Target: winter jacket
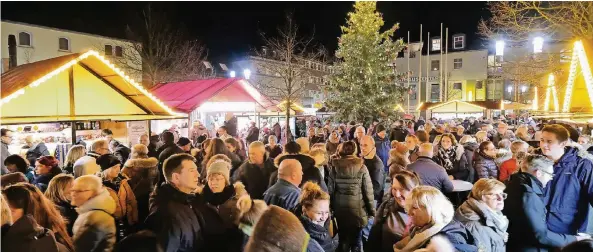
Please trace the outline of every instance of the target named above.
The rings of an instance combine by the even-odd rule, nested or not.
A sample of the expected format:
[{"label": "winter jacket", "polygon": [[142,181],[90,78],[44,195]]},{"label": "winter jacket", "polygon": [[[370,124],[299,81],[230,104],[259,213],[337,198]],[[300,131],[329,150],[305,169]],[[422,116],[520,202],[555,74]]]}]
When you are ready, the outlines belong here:
[{"label": "winter jacket", "polygon": [[464,150],[464,154],[466,158],[467,162],[467,167],[469,171],[468,178],[466,181],[473,183],[476,179],[476,171],[473,164],[474,156],[475,152],[478,148],[479,146],[477,143],[473,142],[465,142],[467,143],[463,144]]},{"label": "winter jacket", "polygon": [[[464,147],[462,145],[458,145],[453,147],[455,150],[455,160],[451,160],[453,165],[452,169],[446,171],[448,175],[451,175],[457,180],[469,181],[470,170],[469,169],[469,163],[472,161],[467,160]],[[435,152],[435,156],[433,159],[440,166],[444,167],[444,164],[439,162],[441,159],[435,157],[440,154],[439,152]]]},{"label": "winter jacket", "polygon": [[301,192],[299,188],[287,181],[283,179],[278,179],[278,181],[265,192],[264,191],[263,198],[267,205],[275,205],[285,209],[290,210],[294,208],[299,202],[299,198]]},{"label": "winter jacket", "polygon": [[499,180],[504,182],[505,181],[509,179],[512,174],[516,172],[518,168],[517,165],[517,159],[513,158],[510,159],[502,163],[500,167]]},{"label": "winter jacket", "polygon": [[492,141],[495,146],[498,146],[498,144],[501,140],[506,139],[507,139],[512,142],[512,140],[513,142],[516,138],[513,132],[509,130],[506,131],[505,134],[501,134],[497,132],[492,136]]},{"label": "winter jacket", "polygon": [[541,252],[553,251],[554,248],[561,248],[572,242],[576,241],[576,236],[556,233],[548,230],[546,219],[547,211],[544,204],[544,188],[541,182],[531,174],[520,172],[511,175],[507,183],[505,191],[508,195],[503,212],[509,220],[509,240],[506,249],[510,251]]},{"label": "winter jacket", "polygon": [[116,208],[116,204],[107,191],[108,190],[104,190],[96,196],[92,198],[76,209],[79,215],[74,224],[73,229],[73,240],[75,251],[109,252],[113,250],[114,245],[116,241],[116,228],[115,221],[113,217]]},{"label": "winter jacket", "polygon": [[256,127],[250,127],[247,135],[245,139],[247,143],[248,146],[251,142],[258,141],[259,137],[259,129]]},{"label": "winter jacket", "polygon": [[438,132],[434,129],[432,129],[429,133],[429,143],[433,143],[435,139],[438,135],[440,135],[442,134]]},{"label": "winter jacket", "polygon": [[436,235],[440,235],[446,238],[453,246],[456,251],[461,252],[479,252],[478,247],[474,238],[470,232],[460,222],[453,220],[448,224]]},{"label": "winter jacket", "polygon": [[592,156],[585,151],[580,151],[574,147],[565,147],[565,153],[554,165],[554,178],[547,184],[545,192],[545,199],[546,207],[549,211],[547,215],[547,219],[548,229],[557,233],[574,235],[578,232],[585,232],[588,221],[587,214],[591,205],[593,204],[593,167]]},{"label": "winter jacket", "polygon": [[299,219],[312,240],[314,240],[322,247],[324,252],[335,252],[338,246],[338,241],[330,236],[329,229],[328,230],[329,225],[329,221],[326,221],[326,225],[322,226],[314,223],[307,217],[302,214],[296,215]]},{"label": "winter jacket", "polygon": [[73,227],[78,215],[74,206],[72,206],[69,202],[65,201],[62,201],[58,202],[54,202],[61,215],[62,216],[63,216],[66,223],[67,230],[69,235],[72,236],[73,234]]},{"label": "winter jacket", "polygon": [[162,170],[164,163],[165,160],[171,156],[175,154],[184,153],[183,150],[174,143],[166,143],[158,149],[157,148],[157,153],[159,162],[158,166],[159,178],[157,181],[158,185],[159,185],[165,182],[164,176]]},{"label": "winter jacket", "polygon": [[9,152],[7,143],[1,142],[0,145],[0,173],[1,175],[8,174],[9,172],[4,163],[5,159],[12,154],[9,153]]},{"label": "winter jacket", "polygon": [[24,215],[11,226],[6,225],[2,227],[2,234],[1,251],[6,252],[23,252],[27,251],[36,252],[59,252],[58,242],[56,242],[55,237],[52,231],[38,225],[33,216],[29,215]]},{"label": "winter jacket", "polygon": [[127,182],[132,189],[133,192],[136,199],[138,212],[138,221],[143,222],[148,215],[150,193],[154,190],[154,186],[158,177],[158,159],[150,157],[152,158],[138,158],[128,159],[122,171],[129,179]]},{"label": "winter jacket", "polygon": [[40,175],[36,176],[34,180],[31,183],[41,190],[41,192],[45,192],[51,179],[62,172],[60,168],[56,166],[52,168],[50,172],[48,174]]},{"label": "winter jacket", "polygon": [[399,241],[409,232],[410,220],[403,207],[398,204],[392,196],[388,201],[382,203],[377,210],[374,222],[369,235],[368,241],[369,251],[386,252],[393,252],[393,244]]},{"label": "winter jacket", "polygon": [[189,139],[192,140],[194,145],[197,145],[198,143],[198,137],[205,134],[209,137],[210,137],[210,134],[207,128],[202,125],[201,125],[196,129],[197,128],[193,128],[190,130],[190,134]]},{"label": "winter jacket", "polygon": [[278,156],[283,153],[281,146],[277,144],[277,145],[274,146],[274,148],[272,148],[268,145],[267,144],[265,148],[268,155],[268,156],[270,159],[274,159]]},{"label": "winter jacket", "polygon": [[37,159],[43,156],[47,156],[51,155],[46,145],[42,142],[41,142],[37,144],[28,149],[26,153],[26,158],[29,162],[30,166],[34,167]]},{"label": "winter jacket", "polygon": [[389,152],[391,149],[391,143],[388,138],[383,138],[382,140],[379,136],[375,135],[374,140],[375,140],[376,154],[377,155],[378,155],[380,159],[383,163],[384,167],[388,167]]},{"label": "winter jacket", "polygon": [[503,216],[498,217],[503,221],[497,221],[493,212],[482,202],[480,202],[470,197],[457,210],[455,214],[455,220],[459,221],[470,233],[474,238],[479,249],[483,251],[500,252],[505,252],[506,250],[504,234],[508,226],[508,220]]},{"label": "winter jacket", "polygon": [[418,151],[419,151],[419,147],[417,146],[414,150],[410,151],[409,152],[409,160],[410,162],[414,162],[419,158],[419,154]]},{"label": "winter jacket", "polygon": [[476,121],[475,120],[473,124],[471,124],[468,122],[467,126],[464,126],[465,130],[465,133],[469,135],[475,135],[479,130],[480,132],[480,123],[479,123]]},{"label": "winter jacket", "polygon": [[103,179],[103,184],[116,204],[116,209],[113,215],[115,217],[118,228],[118,241],[131,233],[131,226],[138,224],[138,207],[136,199],[132,189],[131,188],[128,183],[128,178],[120,174],[112,180]]},{"label": "winter jacket", "polygon": [[372,182],[368,170],[364,165],[362,159],[352,156],[345,157],[334,159],[332,161],[328,188],[331,199],[331,204],[339,225],[346,227],[363,227],[367,225],[368,218],[376,214],[375,209]]},{"label": "winter jacket", "polygon": [[217,193],[213,193],[207,184],[200,193],[205,203],[205,210],[201,212],[203,213],[205,225],[203,229],[204,238],[206,247],[203,251],[216,251],[227,252],[242,251],[244,239],[249,239],[238,227],[240,213],[237,207],[237,202],[240,197],[248,195],[243,184],[239,182],[232,185],[227,185],[222,192]]},{"label": "winter jacket", "polygon": [[394,174],[403,170],[406,170],[407,165],[409,165],[409,160],[406,160],[406,157],[401,154],[396,151],[398,150],[390,150],[390,157],[388,161],[388,172],[389,178],[392,178]]},{"label": "winter jacket", "polygon": [[477,177],[476,175],[476,180],[480,179],[481,178],[485,178],[498,179],[498,172],[499,174],[498,168],[494,160],[494,158],[484,155],[486,154],[480,153],[479,151],[474,154],[474,157],[473,166],[476,171]]},{"label": "winter jacket", "polygon": [[[311,156],[304,154],[282,154],[274,160],[275,165],[278,167],[283,160],[288,159],[294,159],[299,161],[302,167],[303,173],[302,181],[299,188],[305,183],[309,181],[316,183],[327,193],[328,189],[319,169],[315,165],[315,160]],[[272,175],[270,179],[270,187],[275,184],[278,178],[277,171],[275,171]]]},{"label": "winter jacket", "polygon": [[443,167],[436,163],[431,159],[425,156],[421,156],[413,163],[407,166],[408,170],[416,173],[419,177],[421,181],[422,185],[426,185],[434,187],[438,189],[444,193],[448,193],[453,191],[453,185],[447,174],[447,173]]},{"label": "winter jacket", "polygon": [[368,169],[372,184],[373,188],[374,199],[380,201],[382,198],[384,192],[383,188],[385,184],[385,173],[384,169],[383,164],[377,155],[373,155],[375,156],[371,159],[363,158],[364,164]]},{"label": "winter jacket", "polygon": [[408,134],[408,129],[401,125],[394,128],[392,128],[389,137],[389,142],[396,140],[399,142],[405,142],[405,139]]},{"label": "winter jacket", "polygon": [[127,147],[122,144],[120,144],[114,149],[113,154],[118,160],[120,160],[122,166],[123,166],[130,156],[131,151],[130,148]]},{"label": "winter jacket", "polygon": [[174,188],[171,184],[166,183],[154,189],[156,190],[151,194],[149,215],[146,220],[146,226],[157,235],[158,242],[167,252],[184,251],[204,251],[204,239],[203,235],[205,224],[203,214],[205,207],[202,197],[200,195],[183,193]]},{"label": "winter jacket", "polygon": [[247,161],[248,162],[243,163],[233,175],[232,181],[235,182],[239,181],[243,183],[246,189],[250,196],[254,199],[263,199],[263,194],[269,187],[269,185],[272,175],[277,172],[277,167],[274,165],[273,160],[268,159],[264,161],[263,167],[260,167]]}]

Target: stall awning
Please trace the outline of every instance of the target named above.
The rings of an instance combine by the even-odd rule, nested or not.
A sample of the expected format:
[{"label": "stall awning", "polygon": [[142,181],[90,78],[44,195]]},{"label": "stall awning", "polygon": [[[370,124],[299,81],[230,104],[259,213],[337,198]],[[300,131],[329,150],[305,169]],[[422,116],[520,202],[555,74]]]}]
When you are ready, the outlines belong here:
[{"label": "stall awning", "polygon": [[452,113],[456,113],[465,112],[469,113],[478,112],[482,112],[487,109],[494,110],[499,110],[501,102],[499,101],[475,101],[469,102],[458,100],[452,100],[445,102],[433,102],[435,103],[428,102],[420,104],[417,109],[419,111],[431,110],[432,112],[445,113],[451,112]]},{"label": "stall awning", "polygon": [[106,120],[121,121],[159,119],[186,118],[186,114],[178,113],[169,108],[136,82],[97,52],[92,50],[85,53],[78,53],[22,65],[8,71],[1,76],[1,124],[12,124],[89,120]]},{"label": "stall awning", "polygon": [[199,80],[160,84],[150,89],[156,96],[162,100],[169,106],[179,111],[189,113],[199,107],[206,102],[256,102],[258,110],[264,111],[273,107],[274,102],[259,92],[246,80],[239,78],[218,78],[214,79]]}]

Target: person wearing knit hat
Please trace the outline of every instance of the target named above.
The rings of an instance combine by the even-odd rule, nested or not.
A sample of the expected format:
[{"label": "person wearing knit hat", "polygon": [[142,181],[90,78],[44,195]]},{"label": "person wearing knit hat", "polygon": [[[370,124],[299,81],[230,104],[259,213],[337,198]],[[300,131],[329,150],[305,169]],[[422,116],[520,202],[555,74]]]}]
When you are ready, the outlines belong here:
[{"label": "person wearing knit hat", "polygon": [[390,140],[386,134],[386,129],[384,125],[382,124],[378,124],[375,128],[374,142],[377,154],[381,160],[383,164],[383,167],[387,167],[389,155],[389,151],[391,148]]},{"label": "person wearing knit hat", "polygon": [[186,153],[190,154],[191,148],[192,150],[192,145],[190,139],[185,137],[181,137],[177,142],[177,145]]},{"label": "person wearing knit hat", "polygon": [[[229,163],[221,160],[220,161],[216,161],[211,164],[207,169],[207,176],[208,184],[214,192],[220,192],[225,187],[230,184],[230,174]],[[219,177],[217,179],[215,175],[220,175],[224,180]]]},{"label": "person wearing knit hat", "polygon": [[311,239],[298,218],[290,212],[277,206],[270,206],[263,214],[255,226],[252,234],[245,248],[244,252],[292,252],[315,251],[323,251],[323,249],[315,240]]}]

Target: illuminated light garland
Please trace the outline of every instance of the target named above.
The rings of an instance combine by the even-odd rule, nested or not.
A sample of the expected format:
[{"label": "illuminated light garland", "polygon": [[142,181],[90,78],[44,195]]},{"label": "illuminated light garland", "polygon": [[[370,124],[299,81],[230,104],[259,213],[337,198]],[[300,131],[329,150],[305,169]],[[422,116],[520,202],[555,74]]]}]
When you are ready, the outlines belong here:
[{"label": "illuminated light garland", "polygon": [[534,98],[532,102],[532,110],[537,111],[538,109],[538,88],[536,87],[534,87]]},{"label": "illuminated light garland", "polygon": [[28,85],[20,89],[4,98],[1,103],[4,104],[8,103],[11,100],[25,93],[25,87],[29,87],[33,88],[38,86],[45,82],[56,75],[68,69],[74,65],[90,56],[94,56],[112,69],[116,73],[121,77],[125,79],[129,83],[130,83],[144,95],[148,97],[170,114],[177,116],[187,116],[186,114],[180,113],[175,112],[161,101],[149,92],[143,87],[127,75],[113,64],[107,60],[104,56],[93,50],[90,50],[85,53],[81,55],[77,58],[72,60],[42,77],[34,81]]},{"label": "illuminated light garland", "polygon": [[398,111],[398,110],[402,112],[406,112],[405,111],[402,106],[403,105],[399,104],[395,107],[395,110]]},{"label": "illuminated light garland", "polygon": [[420,102],[416,109],[417,111],[420,110],[420,109],[424,103],[425,102]]},{"label": "illuminated light garland", "polygon": [[555,112],[559,112],[559,104],[555,86],[555,78],[553,74],[550,74],[548,78],[548,86],[546,91],[546,95],[544,107],[544,111],[549,111],[550,101],[550,96],[552,96],[554,101],[554,108]]},{"label": "illuminated light garland", "polygon": [[580,65],[587,89],[589,98],[592,105],[593,105],[593,77],[587,57],[583,45],[581,41],[576,41],[574,45],[571,63],[569,75],[565,94],[565,98],[563,106],[563,112],[569,112],[571,103],[571,99],[573,91],[575,81],[577,73],[577,67]]}]

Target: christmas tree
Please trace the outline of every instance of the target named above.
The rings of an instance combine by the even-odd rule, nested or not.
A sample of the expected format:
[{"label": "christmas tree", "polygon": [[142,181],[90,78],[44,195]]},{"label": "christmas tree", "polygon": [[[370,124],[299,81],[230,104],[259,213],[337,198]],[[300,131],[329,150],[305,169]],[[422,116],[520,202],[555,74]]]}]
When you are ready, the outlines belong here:
[{"label": "christmas tree", "polygon": [[336,112],[335,119],[342,120],[368,121],[374,117],[385,117],[393,114],[396,106],[402,102],[406,89],[403,83],[398,83],[399,79],[393,65],[398,54],[405,46],[401,39],[394,41],[392,37],[396,29],[398,29],[398,24],[383,32],[379,32],[384,23],[381,14],[376,11],[376,2],[360,2],[354,3],[355,11],[349,13],[347,25],[341,27],[342,33],[336,53],[337,60],[330,84],[326,87],[329,94],[326,103],[329,109]]}]

